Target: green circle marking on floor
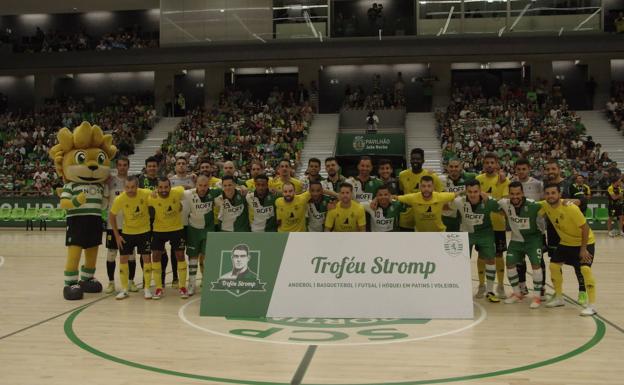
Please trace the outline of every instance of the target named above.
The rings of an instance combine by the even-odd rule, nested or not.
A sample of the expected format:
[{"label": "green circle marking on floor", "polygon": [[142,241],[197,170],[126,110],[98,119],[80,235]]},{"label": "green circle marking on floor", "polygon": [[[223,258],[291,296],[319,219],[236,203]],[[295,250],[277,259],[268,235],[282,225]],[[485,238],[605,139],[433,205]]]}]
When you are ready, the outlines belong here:
[{"label": "green circle marking on floor", "polygon": [[[595,332],[591,339],[577,348],[571,351],[543,361],[518,367],[483,373],[454,377],[398,382],[355,384],[351,385],[415,385],[434,384],[473,380],[510,374],[534,369],[550,365],[572,358],[585,352],[597,345],[604,337],[606,329],[604,322],[596,317],[593,317],[596,327]],[[291,385],[287,383],[268,382],[223,378],[176,371],[156,367],[135,362],[111,355],[97,349],[81,340],[76,334],[73,328],[74,321],[82,311],[86,309],[90,305],[87,305],[71,313],[64,324],[64,330],[66,335],[75,345],[88,352],[107,360],[120,364],[157,373],[199,380],[214,382],[221,382],[237,384],[264,385]],[[308,385],[335,385],[333,384],[305,384]]]}]

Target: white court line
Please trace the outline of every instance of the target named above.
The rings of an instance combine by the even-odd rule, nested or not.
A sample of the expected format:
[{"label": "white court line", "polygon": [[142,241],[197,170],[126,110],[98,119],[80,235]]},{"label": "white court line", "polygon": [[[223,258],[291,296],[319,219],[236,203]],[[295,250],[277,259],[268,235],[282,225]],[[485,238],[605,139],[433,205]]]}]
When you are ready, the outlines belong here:
[{"label": "white court line", "polygon": [[[480,317],[473,322],[461,328],[442,333],[409,339],[395,340],[384,342],[373,342],[351,343],[341,344],[319,343],[314,343],[314,345],[339,347],[350,346],[377,345],[383,344],[402,343],[418,341],[431,339],[450,335],[462,332],[478,325],[486,319],[487,313],[484,307],[478,303],[474,302],[474,305],[480,309]],[[309,343],[298,343],[282,341],[256,340],[215,331],[198,325],[188,320],[185,314],[186,308],[193,303],[199,301],[201,298],[196,298],[181,306],[178,312],[178,316],[183,322],[192,327],[199,330],[224,337],[238,339],[246,341],[288,345],[309,345]]]},{"label": "white court line", "polygon": [[0,256],[0,267],[4,264],[5,260],[6,259],[2,256]]}]

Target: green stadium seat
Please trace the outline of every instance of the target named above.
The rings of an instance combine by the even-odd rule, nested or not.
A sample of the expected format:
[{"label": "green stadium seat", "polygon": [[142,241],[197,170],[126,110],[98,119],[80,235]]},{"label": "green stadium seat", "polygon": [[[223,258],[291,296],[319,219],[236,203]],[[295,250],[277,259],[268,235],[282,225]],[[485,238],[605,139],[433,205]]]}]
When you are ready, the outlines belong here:
[{"label": "green stadium seat", "polygon": [[10,218],[12,209],[9,207],[4,207],[0,209],[0,220],[4,221],[8,221]]},{"label": "green stadium seat", "polygon": [[36,208],[27,208],[23,216],[23,219],[28,221],[28,220],[32,221],[36,219],[38,215],[38,209]]},{"label": "green stadium seat", "polygon": [[607,221],[609,217],[608,210],[609,209],[602,207],[598,207],[600,208],[596,208],[594,215],[594,219],[598,221]]},{"label": "green stadium seat", "polygon": [[593,210],[592,208],[587,208],[585,212],[585,219],[589,221],[594,219],[594,215]]},{"label": "green stadium seat", "polygon": [[22,221],[24,220],[25,210],[24,208],[17,207],[12,210],[11,213],[10,219],[14,221]]},{"label": "green stadium seat", "polygon": [[66,213],[64,209],[58,208],[54,208],[56,209],[53,209],[50,216],[50,220],[61,221],[65,219]]},{"label": "green stadium seat", "polygon": [[53,208],[49,208],[45,207],[47,208],[40,208],[38,212],[38,216],[37,219],[40,220],[48,220],[50,217],[52,213]]}]

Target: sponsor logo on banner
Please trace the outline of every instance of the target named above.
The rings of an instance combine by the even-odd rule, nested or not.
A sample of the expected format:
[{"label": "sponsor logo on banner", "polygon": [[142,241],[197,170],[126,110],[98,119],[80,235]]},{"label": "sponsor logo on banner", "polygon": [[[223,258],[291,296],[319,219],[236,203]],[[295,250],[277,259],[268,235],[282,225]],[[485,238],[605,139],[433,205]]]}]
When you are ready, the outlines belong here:
[{"label": "sponsor logo on banner", "polygon": [[261,250],[251,250],[247,244],[240,244],[235,246],[232,250],[222,250],[220,264],[219,277],[217,281],[211,282],[211,286],[210,291],[226,291],[236,297],[240,297],[250,292],[264,292],[266,283],[261,281],[260,272]]},{"label": "sponsor logo on banner", "polygon": [[353,149],[359,152],[364,150],[366,146],[366,143],[363,136],[355,136],[353,140]]},{"label": "sponsor logo on banner", "polygon": [[445,249],[446,254],[452,257],[456,257],[462,255],[463,251],[463,244],[459,234],[448,233],[450,234],[445,234],[444,251]]}]

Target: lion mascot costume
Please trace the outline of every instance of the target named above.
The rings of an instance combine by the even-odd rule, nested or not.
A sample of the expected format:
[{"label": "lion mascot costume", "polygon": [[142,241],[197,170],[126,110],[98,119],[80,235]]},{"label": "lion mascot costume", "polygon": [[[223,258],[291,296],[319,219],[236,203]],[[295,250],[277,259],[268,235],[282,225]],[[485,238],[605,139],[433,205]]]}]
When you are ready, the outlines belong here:
[{"label": "lion mascot costume", "polygon": [[[112,143],[112,135],[105,135],[100,127],[84,122],[72,132],[67,128],[62,128],[57,134],[58,143],[50,149],[49,154],[54,163],[57,174],[63,178],[64,184],[60,197],[60,207],[67,210],[67,227],[66,238],[67,254],[64,275],[64,284],[63,295],[66,300],[79,300],[83,298],[83,293],[97,293],[102,291],[102,285],[94,277],[98,248],[101,243],[103,230],[102,211],[108,197],[106,182],[109,177],[111,160],[118,150]],[[86,258],[80,269],[80,280],[78,268],[83,250]]]}]

